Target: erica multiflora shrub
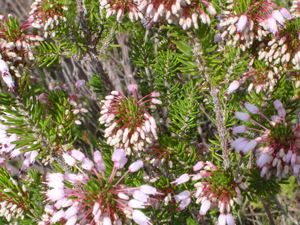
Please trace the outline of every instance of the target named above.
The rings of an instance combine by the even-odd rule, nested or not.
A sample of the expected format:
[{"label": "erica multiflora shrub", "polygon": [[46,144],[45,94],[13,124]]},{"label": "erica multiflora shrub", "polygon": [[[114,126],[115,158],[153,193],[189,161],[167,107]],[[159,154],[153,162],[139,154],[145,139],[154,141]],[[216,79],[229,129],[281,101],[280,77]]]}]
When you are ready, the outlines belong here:
[{"label": "erica multiflora shrub", "polygon": [[9,13],[0,17],[0,224],[74,225],[167,224],[189,225],[200,224],[232,225],[237,224],[298,224],[299,219],[300,117],[300,1],[242,0],[211,1],[207,0],[130,0],[34,0],[24,22]]}]

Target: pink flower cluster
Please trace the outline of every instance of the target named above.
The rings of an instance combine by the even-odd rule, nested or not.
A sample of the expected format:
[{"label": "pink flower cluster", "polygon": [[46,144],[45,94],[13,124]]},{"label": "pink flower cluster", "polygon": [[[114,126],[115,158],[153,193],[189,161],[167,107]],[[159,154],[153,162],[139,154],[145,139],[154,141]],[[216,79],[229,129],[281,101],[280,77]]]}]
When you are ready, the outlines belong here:
[{"label": "pink flower cluster", "polygon": [[[251,151],[256,152],[256,164],[261,170],[261,176],[269,178],[273,175],[280,179],[286,177],[290,172],[297,177],[299,173],[300,165],[300,155],[299,136],[300,126],[298,125],[289,124],[286,120],[286,112],[282,104],[278,99],[273,103],[277,112],[278,113],[270,118],[272,119],[267,118],[258,107],[247,102],[245,104],[246,109],[254,116],[250,116],[248,113],[242,112],[236,112],[236,117],[240,120],[252,124],[248,126],[242,125],[233,128],[233,134],[244,134],[245,137],[240,137],[234,140],[232,144],[236,152],[240,153],[243,155]],[[255,117],[261,120],[261,122],[253,118]],[[247,136],[252,138],[250,140]],[[257,136],[253,138],[256,134]]]},{"label": "pink flower cluster", "polygon": [[[19,151],[15,149],[16,145],[12,143],[18,139],[16,134],[9,135],[7,132],[8,126],[5,125],[1,123],[1,122],[5,121],[3,117],[0,117],[0,152],[1,156],[0,161],[2,165],[5,161],[6,155],[8,155],[8,157],[13,157],[11,156],[19,155]],[[2,158],[3,157],[5,158]]]},{"label": "pink flower cluster", "polygon": [[243,74],[240,78],[240,79],[232,81],[228,87],[226,92],[227,96],[236,91],[244,84],[249,84],[247,90],[248,92],[255,91],[256,93],[260,93],[262,91],[270,91],[274,90],[278,76],[275,76],[279,73],[279,69],[275,67],[271,68],[269,67],[256,69],[249,65],[249,70]]},{"label": "pink flower cluster", "polygon": [[106,128],[104,134],[108,144],[117,148],[124,148],[128,153],[132,150],[139,151],[143,150],[157,138],[157,126],[154,117],[148,112],[150,108],[155,108],[156,104],[161,104],[161,101],[157,99],[159,97],[159,93],[153,92],[146,96],[138,100],[137,95],[133,93],[130,97],[126,97],[120,91],[112,91],[110,95],[106,96],[102,103],[101,112],[101,116],[99,119],[100,123],[105,125]]},{"label": "pink flower cluster", "polygon": [[267,44],[265,47],[261,48],[258,54],[259,55],[258,60],[264,60],[268,65],[284,68],[291,68],[295,70],[300,70],[300,44],[299,46],[300,38],[300,28],[297,24],[299,23],[298,19],[292,19],[279,31],[278,35],[274,36]]},{"label": "pink flower cluster", "polygon": [[16,204],[13,202],[6,200],[0,202],[0,217],[5,218],[9,223],[10,224],[14,224],[12,220],[19,219],[23,220],[25,216],[24,213],[24,209],[17,204]]},{"label": "pink flower cluster", "polygon": [[298,18],[300,17],[300,1],[298,0],[293,0],[292,3],[291,11],[294,16]]},{"label": "pink flower cluster", "polygon": [[224,187],[218,183],[214,179],[215,177],[228,179],[228,175],[225,171],[221,170],[211,162],[206,162],[200,161],[194,165],[193,169],[195,173],[191,175],[187,174],[184,174],[174,181],[173,184],[178,185],[188,182],[191,179],[196,182],[194,186],[196,190],[192,192],[186,190],[174,196],[177,203],[179,203],[179,209],[182,210],[188,206],[191,202],[191,197],[195,197],[196,203],[201,204],[199,211],[200,217],[206,215],[208,211],[212,208],[217,208],[220,213],[218,219],[218,225],[234,225],[235,223],[234,219],[231,213],[231,208],[234,206],[235,202],[239,204],[242,198],[241,192],[241,188],[246,188],[244,183],[235,181],[233,178]]},{"label": "pink flower cluster", "polygon": [[197,29],[199,20],[205,24],[210,24],[210,19],[209,14],[214,16],[217,13],[212,3],[207,0],[202,0],[198,1],[192,0],[173,0],[169,1],[165,0],[132,0],[128,1],[120,0],[101,0],[100,3],[102,9],[106,9],[107,17],[117,14],[116,15],[119,22],[126,13],[132,21],[140,19],[145,19],[154,23],[159,21],[164,20],[171,24],[178,24],[184,29],[188,29],[192,27]]},{"label": "pink flower cluster", "polygon": [[7,87],[9,91],[13,91],[15,87],[15,83],[13,78],[9,70],[9,66],[8,65],[4,60],[0,59],[0,76],[3,80]]},{"label": "pink flower cluster", "polygon": [[95,151],[93,155],[93,160],[88,159],[82,152],[75,150],[62,154],[66,164],[73,167],[76,173],[67,172],[63,173],[47,173],[46,182],[48,189],[46,193],[48,204],[45,209],[45,213],[39,225],[61,223],[67,225],[73,225],[78,224],[85,225],[89,224],[120,225],[131,218],[135,223],[142,225],[151,225],[150,219],[140,210],[157,203],[157,200],[154,196],[159,194],[155,187],[147,185],[142,185],[138,187],[129,187],[122,183],[123,179],[130,174],[138,171],[144,166],[141,160],[132,163],[125,172],[121,176],[121,171],[127,163],[126,152],[122,149],[116,149],[112,155],[113,167],[108,178],[105,173],[106,170],[104,162],[99,151]]},{"label": "pink flower cluster", "polygon": [[9,90],[13,90],[15,86],[12,74],[20,78],[19,68],[20,69],[24,66],[30,61],[34,59],[32,48],[38,45],[43,39],[43,38],[30,32],[30,24],[27,22],[20,24],[17,19],[10,15],[6,17],[0,15],[0,75],[7,86]]},{"label": "pink flower cluster", "polygon": [[15,134],[10,134],[6,131],[10,128],[8,127],[10,126],[4,125],[6,121],[4,117],[0,117],[0,164],[10,170],[11,165],[7,164],[7,159],[11,158],[15,158],[21,156],[25,157],[24,158],[22,164],[22,170],[26,169],[34,162],[36,157],[37,157],[38,153],[37,151],[32,151],[24,153],[18,148],[16,148],[16,144],[14,142],[19,140],[18,136]]},{"label": "pink flower cluster", "polygon": [[66,21],[66,19],[63,14],[68,8],[62,4],[55,0],[35,0],[31,6],[31,10],[28,21],[30,21],[32,27],[39,28],[37,29],[43,28],[44,32],[44,36],[46,39],[49,35],[48,31],[51,30],[51,34],[53,38],[56,34],[53,28],[59,25],[61,21]]},{"label": "pink flower cluster", "polygon": [[220,37],[224,40],[226,40],[227,45],[240,46],[243,51],[251,47],[256,40],[260,41],[270,33],[274,34],[274,35],[278,33],[279,27],[283,26],[287,20],[291,20],[292,16],[287,9],[278,7],[276,4],[268,0],[260,1],[256,0],[252,0],[246,12],[241,14],[234,11],[234,1],[230,0],[227,0],[227,10],[220,18],[219,28],[220,30]]}]

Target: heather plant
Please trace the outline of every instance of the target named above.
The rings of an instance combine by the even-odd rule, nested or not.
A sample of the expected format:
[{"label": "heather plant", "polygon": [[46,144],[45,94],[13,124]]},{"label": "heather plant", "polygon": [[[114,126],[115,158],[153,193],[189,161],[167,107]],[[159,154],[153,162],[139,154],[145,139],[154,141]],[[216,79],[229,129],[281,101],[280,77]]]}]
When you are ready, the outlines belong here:
[{"label": "heather plant", "polygon": [[246,224],[299,224],[299,214],[300,122],[300,1],[242,0],[65,0],[34,0],[24,21],[11,14],[0,15],[0,224],[75,225],[119,225],[123,224],[156,225],[176,224],[180,225],[211,224],[223,225]]}]

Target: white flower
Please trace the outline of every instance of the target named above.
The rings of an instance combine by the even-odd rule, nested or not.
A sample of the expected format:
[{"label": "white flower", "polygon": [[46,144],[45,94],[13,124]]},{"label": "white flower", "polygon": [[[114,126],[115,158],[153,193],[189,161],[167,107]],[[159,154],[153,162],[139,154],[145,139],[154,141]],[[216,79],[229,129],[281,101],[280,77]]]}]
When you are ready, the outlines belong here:
[{"label": "white flower", "polygon": [[94,204],[92,214],[95,216],[97,214],[100,207],[100,204],[98,202],[94,202],[96,203]]},{"label": "white flower", "polygon": [[233,217],[232,214],[227,214],[226,217],[226,221],[228,225],[235,225],[235,222]]},{"label": "white flower", "polygon": [[247,23],[248,20],[246,15],[244,15],[240,16],[240,17],[237,24],[237,32],[243,32],[246,27]]},{"label": "white flower", "polygon": [[264,165],[271,162],[272,158],[269,154],[265,153],[262,153],[259,157],[256,162],[259,167],[263,167]]},{"label": "white flower", "polygon": [[136,172],[143,167],[143,161],[141,160],[139,160],[133,163],[129,166],[128,170],[132,173]]},{"label": "white flower", "polygon": [[233,129],[233,134],[244,133],[247,131],[247,127],[245,125],[242,125],[234,127],[233,128],[232,131]]},{"label": "white flower", "polygon": [[72,150],[71,152],[71,156],[76,159],[76,160],[81,161],[85,158],[85,156],[81,151],[77,150]]},{"label": "white flower", "polygon": [[49,200],[56,201],[57,201],[64,198],[65,194],[64,195],[64,191],[63,189],[55,188],[56,189],[51,189],[46,192],[46,194]]},{"label": "white flower", "polygon": [[63,188],[64,186],[63,182],[64,178],[63,179],[63,174],[59,173],[48,173],[46,176],[47,184],[49,187],[56,188]]},{"label": "white flower", "polygon": [[188,174],[184,174],[182,175],[174,181],[173,180],[172,184],[176,185],[176,186],[187,182],[188,180],[189,182],[190,176]]},{"label": "white flower", "polygon": [[128,204],[130,207],[135,208],[142,208],[140,209],[145,208],[144,202],[134,199],[131,199]]},{"label": "white flower", "polygon": [[280,12],[285,19],[289,20],[293,18],[293,17],[290,13],[286,8],[282,8],[281,7]]},{"label": "white flower", "polygon": [[273,103],[275,108],[277,109],[282,108],[283,108],[283,105],[280,100],[275,100]]},{"label": "white flower", "polygon": [[229,86],[227,90],[227,94],[231,94],[232,93],[238,89],[240,85],[240,82],[236,80],[232,82]]},{"label": "white flower", "polygon": [[226,219],[227,221],[226,215],[222,214],[220,214],[218,218],[218,225],[226,225]]},{"label": "white flower", "polygon": [[95,151],[93,155],[93,159],[96,164],[96,166],[98,170],[98,171],[102,171],[104,172],[106,168],[106,167],[101,154],[99,151]]},{"label": "white flower", "polygon": [[112,225],[112,222],[110,218],[108,217],[104,217],[103,220],[103,225]]},{"label": "white flower", "polygon": [[133,210],[132,215],[132,217],[135,222],[140,225],[146,225],[151,224],[149,218],[143,213],[139,210]]},{"label": "white flower", "polygon": [[267,20],[267,26],[271,33],[272,32],[274,35],[277,34],[278,30],[277,24],[275,19],[273,17],[269,17]]},{"label": "white flower", "polygon": [[0,59],[0,69],[1,75],[6,74],[4,73],[9,73],[9,68],[7,64],[4,60]]},{"label": "white flower", "polygon": [[1,75],[3,80],[9,89],[13,89],[15,86],[13,79],[9,71],[9,68],[6,62],[1,59],[0,60],[0,75]]},{"label": "white flower", "polygon": [[148,195],[143,192],[139,190],[135,190],[137,191],[134,191],[133,195],[134,199],[138,200],[139,201],[144,202],[144,203],[148,201],[149,197]]},{"label": "white flower", "polygon": [[161,104],[163,103],[159,100],[155,98],[152,98],[151,101],[153,104]]},{"label": "white flower", "polygon": [[245,121],[247,121],[251,118],[250,117],[248,113],[240,112],[235,112],[235,117],[240,120]]},{"label": "white flower", "polygon": [[76,162],[76,160],[71,156],[67,153],[63,153],[63,155],[62,156],[66,163],[67,164],[70,166],[73,166]]},{"label": "white flower", "polygon": [[255,105],[248,103],[250,102],[245,102],[244,107],[245,105],[245,107],[250,113],[255,114],[259,113],[259,111],[258,107],[255,106]]},{"label": "white flower", "polygon": [[208,9],[207,7],[208,12],[212,15],[216,15],[216,11],[214,7],[212,6],[214,5],[209,4]]},{"label": "white flower", "polygon": [[63,216],[67,219],[71,219],[70,218],[77,214],[78,210],[78,207],[75,205],[74,205],[70,207],[65,211],[65,216]]},{"label": "white flower", "polygon": [[208,200],[206,200],[202,202],[201,206],[200,211],[199,210],[200,215],[206,215],[207,211],[209,210],[211,206],[211,202]]},{"label": "white flower", "polygon": [[274,10],[272,13],[273,18],[279,23],[279,24],[284,25],[285,20],[283,16],[280,12],[279,10]]},{"label": "white flower", "polygon": [[75,215],[71,217],[67,220],[67,221],[65,225],[75,225],[77,223],[77,219],[78,219],[76,215]]},{"label": "white flower", "polygon": [[35,160],[35,159],[38,155],[38,152],[36,151],[30,151],[32,152],[27,152],[24,154],[25,160],[23,162],[22,168],[23,170],[28,168]]},{"label": "white flower", "polygon": [[124,166],[127,162],[126,154],[124,150],[122,149],[115,149],[115,150],[112,156],[112,161],[114,162],[114,166],[118,169],[120,169],[124,167]]},{"label": "white flower", "polygon": [[[127,87],[128,91],[131,93],[135,94],[137,92],[138,88],[137,84],[129,84]],[[118,94],[117,92],[116,94]]]},{"label": "white flower", "polygon": [[191,198],[187,198],[185,199],[184,199],[180,202],[179,207],[180,210],[182,210],[186,208],[191,202]]},{"label": "white flower", "polygon": [[204,165],[204,162],[202,161],[200,161],[196,163],[193,167],[193,171],[198,171],[202,169]]},{"label": "white flower", "polygon": [[129,196],[123,193],[118,193],[118,197],[121,199],[125,200],[129,200]]},{"label": "white flower", "polygon": [[183,191],[178,194],[174,196],[176,202],[179,202],[185,200],[185,199],[190,198],[190,192],[186,190],[184,191]]},{"label": "white flower", "polygon": [[53,223],[53,224],[57,222],[64,217],[64,212],[65,211],[61,210],[57,212],[51,217],[51,223]]},{"label": "white flower", "polygon": [[256,147],[257,143],[255,140],[252,140],[249,142],[243,147],[242,151],[245,155],[246,154],[250,151],[251,151]]},{"label": "white flower", "polygon": [[154,195],[157,194],[157,189],[149,185],[142,185],[141,187],[140,185],[140,190],[146,194],[150,195]]},{"label": "white flower", "polygon": [[240,137],[238,138],[232,142],[232,144],[234,148],[237,153],[241,152],[247,144],[248,143],[247,139],[243,138],[244,137]]},{"label": "white flower", "polygon": [[81,165],[83,169],[88,170],[89,171],[93,168],[94,164],[90,159],[86,158],[84,158],[82,162],[82,165]]}]

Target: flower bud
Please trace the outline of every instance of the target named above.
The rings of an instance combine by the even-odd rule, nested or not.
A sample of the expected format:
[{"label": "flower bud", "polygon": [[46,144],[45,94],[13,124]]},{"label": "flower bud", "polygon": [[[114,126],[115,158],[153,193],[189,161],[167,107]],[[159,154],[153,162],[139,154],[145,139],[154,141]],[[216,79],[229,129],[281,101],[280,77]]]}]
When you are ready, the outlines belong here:
[{"label": "flower bud", "polygon": [[129,166],[128,170],[132,173],[136,172],[143,167],[143,161],[141,160],[139,160],[133,163]]},{"label": "flower bud", "polygon": [[278,30],[277,23],[276,25],[276,21],[272,16],[268,18],[266,22],[267,22],[267,26],[270,32],[274,34],[275,35],[277,34]]},{"label": "flower bud", "polygon": [[222,214],[220,214],[218,218],[218,224],[216,225],[226,225],[226,215]]},{"label": "flower bud", "polygon": [[280,12],[279,10],[275,10],[272,12],[272,16],[279,24],[284,25],[285,20],[283,16]]},{"label": "flower bud", "polygon": [[188,180],[189,182],[190,176],[188,174],[184,174],[182,175],[174,181],[173,180],[172,184],[176,185],[176,186],[187,182]]},{"label": "flower bud", "polygon": [[75,84],[76,88],[79,89],[83,87],[84,87],[85,83],[85,80],[77,80]]},{"label": "flower bud", "polygon": [[112,225],[112,222],[110,218],[108,217],[104,217],[103,220],[103,225]]},{"label": "flower bud", "polygon": [[259,111],[258,107],[255,106],[255,105],[248,103],[250,102],[245,102],[244,107],[245,105],[245,107],[250,113],[255,114],[259,113]]},{"label": "flower bud", "polygon": [[283,108],[283,105],[280,100],[275,100],[273,103],[275,108],[277,109],[282,108]]},{"label": "flower bud", "polygon": [[47,184],[49,187],[56,188],[62,188],[64,187],[63,180],[63,174],[59,173],[48,173],[46,176]]},{"label": "flower bud", "polygon": [[230,94],[234,92],[239,88],[240,84],[240,82],[236,80],[231,83],[230,84],[226,92],[228,94]]},{"label": "flower bud", "polygon": [[127,90],[128,88],[129,93],[133,94],[137,93],[137,89],[138,90],[137,84],[130,84],[127,86]]},{"label": "flower bud", "polygon": [[74,207],[74,205],[70,207],[65,211],[65,216],[63,216],[67,219],[69,219],[77,214],[78,210],[77,206],[75,205]]},{"label": "flower bud", "polygon": [[233,217],[232,214],[228,214],[227,213],[226,218],[227,225],[235,225],[235,222]]},{"label": "flower bud", "polygon": [[64,212],[65,211],[61,210],[57,212],[51,217],[51,223],[53,224],[61,220],[64,216]]},{"label": "flower bud", "polygon": [[150,195],[154,195],[157,194],[157,189],[149,185],[142,185],[141,187],[140,185],[140,190],[146,194]]},{"label": "flower bud", "polygon": [[81,151],[77,150],[72,150],[71,152],[71,156],[76,159],[76,160],[81,161],[85,158],[85,156]]},{"label": "flower bud", "polygon": [[65,194],[64,196],[64,190],[62,189],[57,188],[55,189],[51,189],[46,192],[46,194],[49,200],[56,201],[60,200],[60,199],[64,198]]},{"label": "flower bud", "polygon": [[77,221],[77,219],[78,219],[76,215],[75,215],[71,217],[67,220],[67,221],[65,225],[75,225]]},{"label": "flower bud", "polygon": [[84,158],[82,162],[82,168],[89,171],[94,167],[94,163],[90,160],[88,158]]},{"label": "flower bud", "polygon": [[104,172],[106,168],[106,167],[101,154],[99,151],[95,151],[93,155],[93,159],[96,164],[97,170],[100,172]]},{"label": "flower bud", "polygon": [[140,225],[149,224],[149,218],[143,213],[139,210],[133,210],[132,215],[133,220],[138,224]]},{"label": "flower bud", "polygon": [[243,32],[245,29],[247,24],[247,20],[248,20],[246,15],[242,15],[239,19],[237,25],[237,32]]},{"label": "flower bud", "polygon": [[187,198],[183,200],[182,200],[179,205],[179,209],[181,210],[184,210],[191,202],[191,198]]},{"label": "flower bud", "polygon": [[133,208],[145,208],[144,203],[135,199],[131,199],[128,203],[129,206]]},{"label": "flower bud", "polygon": [[233,127],[232,132],[233,130],[233,134],[244,133],[247,131],[247,127],[244,125],[239,126]]},{"label": "flower bud", "polygon": [[120,169],[124,167],[124,166],[127,162],[126,154],[124,150],[125,149],[115,149],[115,150],[112,156],[112,161],[114,162],[114,166],[118,169]]},{"label": "flower bud", "polygon": [[204,165],[204,162],[202,161],[200,161],[196,163],[193,167],[193,171],[198,171],[202,169]]},{"label": "flower bud", "polygon": [[252,140],[246,144],[242,150],[243,153],[246,154],[250,151],[251,151],[256,147],[257,143],[255,140]]},{"label": "flower bud", "polygon": [[282,8],[279,10],[283,17],[288,20],[292,19],[293,17],[290,13],[286,8]]},{"label": "flower bud", "polygon": [[208,200],[206,200],[202,202],[201,206],[200,211],[199,210],[200,215],[206,215],[207,211],[209,210],[211,206],[211,202]]},{"label": "flower bud", "polygon": [[186,190],[184,191],[183,191],[178,194],[174,196],[176,202],[179,202],[190,197],[190,192]]},{"label": "flower bud", "polygon": [[240,120],[244,121],[248,121],[250,118],[249,114],[247,113],[239,112],[235,112],[235,117]]},{"label": "flower bud", "polygon": [[73,166],[76,162],[76,160],[71,156],[67,153],[63,153],[63,155],[62,156],[66,163],[67,164],[70,166]]}]

